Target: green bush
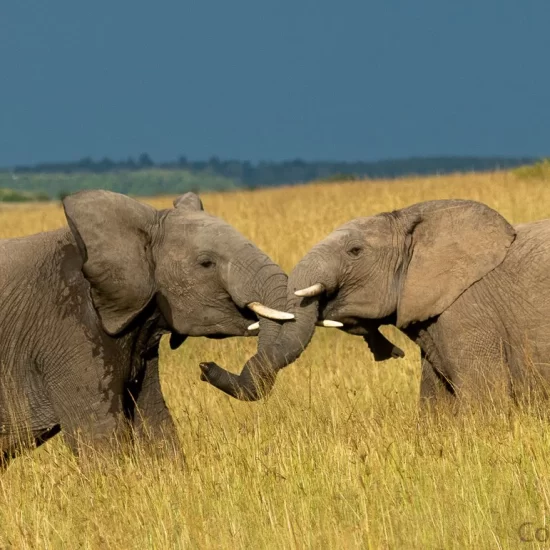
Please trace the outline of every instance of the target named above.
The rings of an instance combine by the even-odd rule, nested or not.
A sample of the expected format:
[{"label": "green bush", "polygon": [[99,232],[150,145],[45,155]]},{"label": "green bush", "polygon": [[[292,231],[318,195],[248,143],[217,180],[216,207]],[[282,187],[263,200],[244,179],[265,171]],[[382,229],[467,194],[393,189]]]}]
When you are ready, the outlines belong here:
[{"label": "green bush", "polygon": [[[197,190],[201,192],[231,190],[237,187],[236,182],[228,178],[205,172],[191,172],[187,170],[175,169],[163,169],[154,168],[145,170],[109,172],[100,174],[90,173],[75,173],[71,174],[57,173],[24,173],[17,175],[17,187],[22,190],[15,192],[23,194],[28,191],[36,194],[47,195],[51,199],[61,199],[68,194],[87,189],[103,189],[136,196],[146,196],[182,194],[188,191]],[[15,185],[12,174],[5,172],[0,172],[0,187],[10,187]]]},{"label": "green bush", "polygon": [[550,158],[546,158],[534,164],[521,166],[512,171],[518,177],[524,179],[550,179]]},{"label": "green bush", "polygon": [[359,178],[354,174],[341,173],[337,173],[319,179],[316,181],[323,182],[332,182],[353,181]]},{"label": "green bush", "polygon": [[41,201],[45,201],[49,200],[49,195],[44,192],[31,192],[14,190],[10,188],[0,188],[0,202],[18,202]]}]

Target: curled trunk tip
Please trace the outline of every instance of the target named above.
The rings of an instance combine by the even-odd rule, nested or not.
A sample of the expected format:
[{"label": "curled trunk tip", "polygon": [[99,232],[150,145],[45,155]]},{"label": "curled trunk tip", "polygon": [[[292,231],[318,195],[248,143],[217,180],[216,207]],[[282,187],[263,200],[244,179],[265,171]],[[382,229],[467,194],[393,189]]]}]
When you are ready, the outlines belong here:
[{"label": "curled trunk tip", "polygon": [[220,390],[234,398],[243,401],[257,401],[269,395],[275,382],[276,373],[265,371],[261,374],[252,370],[255,370],[249,365],[254,362],[255,357],[252,357],[244,368],[241,374],[237,375],[227,371],[214,362],[200,363],[201,373],[201,380],[206,381]]}]

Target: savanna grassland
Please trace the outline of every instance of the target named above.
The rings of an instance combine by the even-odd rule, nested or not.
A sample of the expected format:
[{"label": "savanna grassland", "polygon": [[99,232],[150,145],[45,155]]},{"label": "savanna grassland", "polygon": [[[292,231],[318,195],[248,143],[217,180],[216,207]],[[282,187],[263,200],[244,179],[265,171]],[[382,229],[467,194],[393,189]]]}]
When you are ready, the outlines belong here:
[{"label": "savanna grassland", "polygon": [[[367,548],[429,549],[550,548],[550,460],[550,423],[533,413],[497,409],[490,418],[431,419],[418,417],[419,350],[403,336],[390,328],[383,331],[406,351],[406,359],[375,363],[362,339],[321,328],[299,361],[281,372],[273,396],[263,403],[240,403],[199,381],[199,361],[211,359],[237,372],[256,346],[254,338],[217,341],[191,339],[173,353],[164,340],[161,350],[161,374],[165,395],[177,422],[186,462],[137,453],[109,459],[98,457],[93,467],[84,469],[67,451],[59,437],[14,461],[0,477],[0,548],[76,549],[263,548]],[[439,198],[468,198],[484,201],[515,223],[550,217],[550,188],[548,180],[521,180],[512,174],[498,173],[386,181],[354,182],[202,196],[206,209],[233,224],[289,271],[309,248],[338,225],[354,217],[395,209],[423,200]],[[0,211],[0,237],[11,237],[56,228],[65,223],[60,204],[5,206]],[[170,198],[148,200],[158,208],[172,204]]]}]

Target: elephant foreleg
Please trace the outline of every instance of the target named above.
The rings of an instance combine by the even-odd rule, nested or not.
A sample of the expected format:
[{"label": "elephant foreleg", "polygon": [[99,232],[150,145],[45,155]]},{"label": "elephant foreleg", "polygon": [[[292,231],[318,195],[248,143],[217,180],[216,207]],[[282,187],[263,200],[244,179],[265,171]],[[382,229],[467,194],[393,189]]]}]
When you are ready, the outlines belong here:
[{"label": "elephant foreleg", "polygon": [[111,376],[96,374],[103,369],[94,370],[94,364],[90,364],[85,367],[79,366],[60,370],[63,375],[53,376],[48,376],[47,383],[49,389],[51,403],[59,421],[64,439],[74,453],[80,455],[87,450],[109,452],[123,441],[124,425],[122,410],[122,389],[121,384]]},{"label": "elephant foreleg", "polygon": [[158,347],[155,354],[145,361],[145,367],[135,380],[129,385],[127,395],[129,416],[131,420],[135,437],[140,443],[150,448],[169,454],[179,454],[181,449],[176,427],[171,414],[165,402],[161,387],[158,364]]},{"label": "elephant foreleg", "polygon": [[440,409],[443,403],[450,404],[454,399],[454,392],[451,385],[433,366],[423,353],[422,354],[420,393],[420,407],[421,411],[430,412],[436,408]]}]

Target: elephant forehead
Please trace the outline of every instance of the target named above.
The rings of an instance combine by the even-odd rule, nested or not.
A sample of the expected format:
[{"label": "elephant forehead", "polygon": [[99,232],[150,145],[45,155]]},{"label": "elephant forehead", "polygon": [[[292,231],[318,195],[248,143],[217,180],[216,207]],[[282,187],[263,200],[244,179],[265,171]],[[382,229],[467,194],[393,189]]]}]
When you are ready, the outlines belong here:
[{"label": "elephant forehead", "polygon": [[391,222],[387,216],[373,216],[353,219],[340,227],[333,233],[334,239],[343,240],[357,239],[364,240],[377,239],[390,234],[392,229]]},{"label": "elephant forehead", "polygon": [[164,241],[182,244],[186,242],[200,247],[213,248],[219,249],[229,245],[238,246],[242,245],[247,241],[237,230],[227,223],[220,219],[205,212],[181,213],[174,209],[166,218],[164,224]]}]

